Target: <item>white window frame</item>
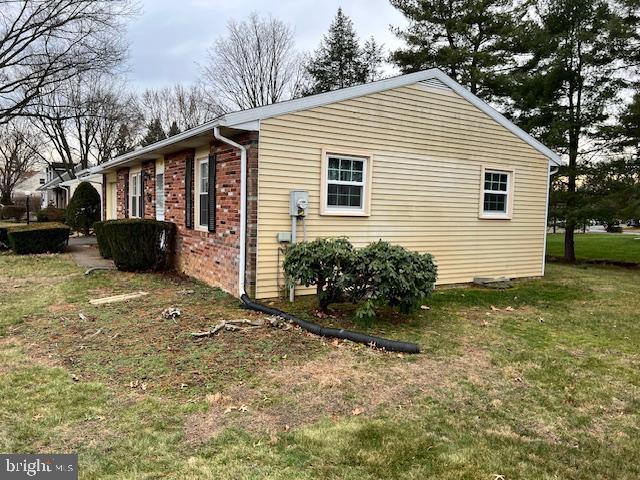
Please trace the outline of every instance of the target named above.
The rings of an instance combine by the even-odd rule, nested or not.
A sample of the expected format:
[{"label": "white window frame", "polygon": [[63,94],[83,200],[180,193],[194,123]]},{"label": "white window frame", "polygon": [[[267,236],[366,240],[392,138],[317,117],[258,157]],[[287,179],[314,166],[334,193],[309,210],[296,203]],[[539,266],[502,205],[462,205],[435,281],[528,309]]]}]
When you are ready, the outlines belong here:
[{"label": "white window frame", "polygon": [[195,193],[194,210],[195,222],[194,220],[195,229],[202,231],[208,231],[208,219],[206,219],[204,224],[200,224],[200,216],[201,194],[204,194],[201,190],[201,183],[202,177],[201,172],[202,164],[207,164],[206,174],[208,179],[208,168],[209,156],[196,158],[195,173]]},{"label": "white window frame", "polygon": [[[142,195],[142,173],[140,168],[135,169],[131,169],[129,173],[129,196],[128,200],[129,204],[129,218],[142,218],[141,212],[142,213],[140,206]],[[134,213],[133,204],[133,200],[134,196],[136,197],[136,210]],[[134,184],[136,187],[136,196],[134,193]],[[133,183],[137,181],[137,184]]]},{"label": "white window frame", "polygon": [[[513,218],[513,204],[515,177],[515,169],[510,168],[486,166],[482,166],[481,170],[480,181],[479,217],[479,219],[509,220]],[[485,175],[488,173],[507,174],[507,187],[506,191],[485,190]],[[494,194],[505,195],[505,206],[506,208],[504,212],[492,211],[484,211],[484,202],[485,194]]]},{"label": "white window frame", "polygon": [[[166,183],[164,175],[164,160],[157,160],[155,166],[155,190],[156,206],[155,204],[156,220],[163,221],[165,218],[166,207],[165,186]],[[162,191],[159,191],[158,186],[158,176],[162,174],[163,180]],[[158,207],[160,197],[162,200],[162,211]]]},{"label": "white window frame", "polygon": [[[343,216],[370,216],[370,210],[373,161],[373,156],[370,152],[341,148],[326,148],[322,150],[321,173],[321,204],[320,215]],[[337,157],[343,159],[363,161],[363,177],[362,182],[350,182],[337,180],[329,180],[329,157]],[[360,207],[338,206],[332,206],[328,204],[328,189],[330,184],[345,185],[356,185],[362,187],[362,204]]]}]

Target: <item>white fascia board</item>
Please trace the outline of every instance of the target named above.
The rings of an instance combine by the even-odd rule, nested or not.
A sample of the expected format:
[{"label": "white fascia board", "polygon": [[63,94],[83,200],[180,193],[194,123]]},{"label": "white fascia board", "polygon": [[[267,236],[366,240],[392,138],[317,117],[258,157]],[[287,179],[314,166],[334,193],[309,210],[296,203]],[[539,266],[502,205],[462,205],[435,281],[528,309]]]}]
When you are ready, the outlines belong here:
[{"label": "white fascia board", "polygon": [[435,79],[439,80],[508,130],[540,152],[556,165],[563,165],[562,161],[557,154],[517,126],[489,105],[470,92],[439,69],[427,70],[398,76],[360,85],[246,110],[226,114],[202,125],[137,150],[129,152],[91,169],[91,173],[100,173],[140,156],[148,154],[176,143],[210,131],[215,127],[221,126],[243,130],[259,131],[259,124],[260,120],[334,103],[380,92],[413,84],[424,80]]}]

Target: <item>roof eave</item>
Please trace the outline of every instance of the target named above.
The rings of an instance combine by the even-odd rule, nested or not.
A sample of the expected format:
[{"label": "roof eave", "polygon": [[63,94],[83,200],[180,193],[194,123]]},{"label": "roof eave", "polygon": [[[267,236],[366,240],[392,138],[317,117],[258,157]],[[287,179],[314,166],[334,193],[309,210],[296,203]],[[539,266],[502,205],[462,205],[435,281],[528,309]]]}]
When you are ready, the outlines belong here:
[{"label": "roof eave", "polygon": [[226,114],[202,125],[137,150],[129,152],[91,169],[91,173],[101,173],[146,155],[150,155],[172,145],[192,138],[222,126],[244,130],[259,130],[259,120],[318,107],[324,105],[413,84],[423,80],[436,79],[443,83],[511,132],[547,157],[549,161],[558,166],[563,165],[562,159],[557,154],[520,128],[497,111],[440,70],[435,68],[427,70],[398,76],[351,87],[255,108]]}]

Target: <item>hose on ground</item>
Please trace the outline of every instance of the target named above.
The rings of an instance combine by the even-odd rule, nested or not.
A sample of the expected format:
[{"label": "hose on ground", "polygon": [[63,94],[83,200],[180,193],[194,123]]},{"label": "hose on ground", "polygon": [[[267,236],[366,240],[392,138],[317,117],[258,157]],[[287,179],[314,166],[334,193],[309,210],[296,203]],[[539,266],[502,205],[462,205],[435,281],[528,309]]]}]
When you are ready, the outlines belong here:
[{"label": "hose on ground", "polygon": [[303,329],[313,334],[329,338],[333,338],[344,339],[389,351],[407,353],[420,353],[420,346],[414,343],[392,340],[343,329],[323,327],[315,323],[303,320],[280,310],[263,305],[254,301],[247,295],[243,294],[240,298],[248,308],[270,315],[279,317],[292,322],[299,326]]}]

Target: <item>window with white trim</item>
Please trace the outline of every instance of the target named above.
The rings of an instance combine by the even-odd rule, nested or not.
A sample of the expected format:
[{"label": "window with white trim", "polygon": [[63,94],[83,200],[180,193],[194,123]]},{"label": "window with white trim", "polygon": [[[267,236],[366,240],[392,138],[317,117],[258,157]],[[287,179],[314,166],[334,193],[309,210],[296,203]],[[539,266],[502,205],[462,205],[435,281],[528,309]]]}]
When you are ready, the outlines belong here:
[{"label": "window with white trim", "polygon": [[141,182],[142,174],[139,170],[139,172],[130,174],[129,196],[130,216],[131,217],[139,218],[142,217],[141,205],[142,201],[142,193]]},{"label": "window with white trim", "polygon": [[510,211],[512,172],[508,171],[494,170],[484,169],[482,207],[482,213],[484,217],[508,218],[510,215]]},{"label": "window with white trim", "polygon": [[366,179],[368,158],[342,155],[328,154],[326,163],[327,167],[326,176],[326,211],[352,211],[363,212],[365,208],[366,192]]},{"label": "window with white trim", "polygon": [[197,192],[199,201],[198,216],[198,226],[207,228],[208,225],[209,205],[208,196],[209,198],[209,190],[208,159],[198,161],[198,176],[197,180],[198,184],[198,190]]}]

